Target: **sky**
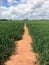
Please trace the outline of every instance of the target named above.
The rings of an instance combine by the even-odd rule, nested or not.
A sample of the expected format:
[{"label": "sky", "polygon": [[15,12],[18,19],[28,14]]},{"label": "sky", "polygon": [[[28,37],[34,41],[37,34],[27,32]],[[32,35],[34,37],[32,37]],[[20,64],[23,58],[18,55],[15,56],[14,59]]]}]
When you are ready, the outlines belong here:
[{"label": "sky", "polygon": [[11,19],[15,20],[18,19],[16,20],[25,19],[32,19],[30,20],[35,19],[49,19],[49,0],[0,0],[0,19]]}]

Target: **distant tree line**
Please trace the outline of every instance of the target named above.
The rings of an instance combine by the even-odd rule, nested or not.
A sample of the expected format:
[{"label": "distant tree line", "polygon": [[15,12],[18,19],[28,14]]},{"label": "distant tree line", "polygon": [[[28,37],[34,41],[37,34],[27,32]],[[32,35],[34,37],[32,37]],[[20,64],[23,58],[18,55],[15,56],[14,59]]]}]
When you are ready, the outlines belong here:
[{"label": "distant tree line", "polygon": [[[0,21],[10,21],[7,19],[0,19]],[[9,20],[12,21],[12,19]]]},{"label": "distant tree line", "polygon": [[6,19],[0,19],[0,21],[9,21]]},{"label": "distant tree line", "polygon": [[[0,19],[0,21],[12,21],[12,19]],[[28,19],[27,19],[23,19],[21,20],[28,21]]]},{"label": "distant tree line", "polygon": [[[12,21],[12,19],[0,19],[0,21]],[[42,21],[47,21],[47,19],[39,19]],[[28,19],[21,19],[24,21],[28,21]],[[16,21],[15,19],[14,21]]]}]

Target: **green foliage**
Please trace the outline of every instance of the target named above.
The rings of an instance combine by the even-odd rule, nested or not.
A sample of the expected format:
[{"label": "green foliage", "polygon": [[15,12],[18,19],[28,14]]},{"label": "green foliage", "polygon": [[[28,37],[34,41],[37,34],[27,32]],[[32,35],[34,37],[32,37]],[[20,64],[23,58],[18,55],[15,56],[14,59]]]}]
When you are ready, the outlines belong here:
[{"label": "green foliage", "polygon": [[3,62],[8,58],[9,58],[10,55],[14,53],[15,49],[15,45],[14,41],[20,40],[22,37],[24,31],[23,26],[24,25],[22,21],[21,23],[18,21],[0,21],[0,65],[3,65]]},{"label": "green foliage", "polygon": [[35,52],[37,52],[39,55],[38,59],[41,65],[49,65],[49,21],[43,21],[45,20],[41,21],[36,20],[38,21],[28,21],[27,24],[31,35],[33,40],[32,46]]}]

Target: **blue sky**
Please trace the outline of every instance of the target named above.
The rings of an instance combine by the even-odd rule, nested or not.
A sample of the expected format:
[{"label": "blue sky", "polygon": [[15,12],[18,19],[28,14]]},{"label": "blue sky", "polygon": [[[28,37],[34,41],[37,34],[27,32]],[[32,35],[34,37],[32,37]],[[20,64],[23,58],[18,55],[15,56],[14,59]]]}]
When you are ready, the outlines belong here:
[{"label": "blue sky", "polygon": [[2,5],[8,7],[8,1],[7,0],[3,0],[3,4],[5,5]]},{"label": "blue sky", "polygon": [[[16,5],[19,3],[19,0],[14,0],[17,1],[17,3],[13,1],[14,2],[8,2],[8,0],[1,0],[2,4],[0,5],[3,6],[8,7]],[[12,1],[13,0],[11,0],[11,1]]]},{"label": "blue sky", "polygon": [[6,18],[7,19],[49,19],[49,0],[0,0],[0,19]]}]

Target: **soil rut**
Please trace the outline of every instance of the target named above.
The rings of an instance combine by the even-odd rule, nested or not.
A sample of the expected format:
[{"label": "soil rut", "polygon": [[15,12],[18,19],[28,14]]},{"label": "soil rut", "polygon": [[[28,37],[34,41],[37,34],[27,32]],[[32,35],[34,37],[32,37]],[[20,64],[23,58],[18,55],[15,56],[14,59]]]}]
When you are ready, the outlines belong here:
[{"label": "soil rut", "polygon": [[[10,58],[10,60],[7,61],[7,62],[5,62],[5,65],[39,65],[39,63],[37,62],[36,55],[32,50],[31,43],[32,42],[32,39],[31,36],[29,35],[28,28],[27,27],[26,24],[24,25],[24,35],[22,36],[22,40],[14,42],[16,43],[16,48],[15,49],[16,50],[16,54],[12,55]],[[17,54],[18,53],[18,54]]]}]

